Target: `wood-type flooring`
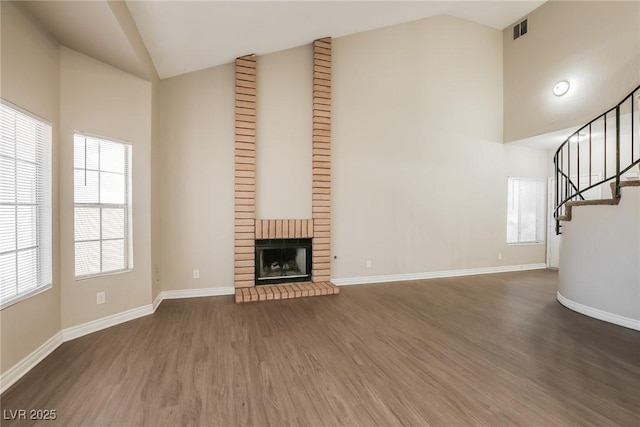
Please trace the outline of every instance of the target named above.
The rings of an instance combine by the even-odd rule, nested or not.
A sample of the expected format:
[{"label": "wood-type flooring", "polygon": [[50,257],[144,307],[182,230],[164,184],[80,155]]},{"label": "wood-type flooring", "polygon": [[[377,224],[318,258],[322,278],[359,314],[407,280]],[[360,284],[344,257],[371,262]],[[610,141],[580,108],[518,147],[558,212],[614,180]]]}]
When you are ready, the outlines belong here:
[{"label": "wood-type flooring", "polygon": [[[533,271],[345,287],[332,298],[303,298],[235,305],[232,296],[164,301],[154,314],[65,343],[1,396],[3,418],[16,409],[56,410],[57,420],[38,423],[47,426],[401,426],[640,426],[640,332],[588,318],[563,307],[556,301],[557,273],[545,270]],[[33,421],[2,420],[2,426],[33,425]]]}]

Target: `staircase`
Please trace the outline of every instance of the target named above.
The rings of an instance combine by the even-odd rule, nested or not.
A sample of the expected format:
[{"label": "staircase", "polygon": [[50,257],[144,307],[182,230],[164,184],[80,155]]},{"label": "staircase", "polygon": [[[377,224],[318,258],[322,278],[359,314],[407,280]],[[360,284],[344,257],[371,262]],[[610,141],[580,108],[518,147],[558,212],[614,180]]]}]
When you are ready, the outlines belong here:
[{"label": "staircase", "polygon": [[[640,330],[640,191],[629,189],[640,185],[640,85],[618,104],[582,127],[568,138],[557,150],[554,157],[556,183],[554,213],[557,235],[564,231],[559,253],[560,263],[557,298],[562,305],[581,314],[635,330]],[[574,217],[573,210],[580,206],[580,214]],[[606,205],[617,205],[607,209]]]},{"label": "staircase", "polygon": [[[554,155],[555,175],[555,202],[554,217],[556,221],[556,234],[561,234],[562,221],[571,221],[573,207],[588,205],[617,205],[620,200],[622,187],[640,186],[640,86],[638,86],[619,103],[579,129],[563,142]],[[608,183],[611,190],[611,198],[589,198],[594,191],[606,189]]]}]

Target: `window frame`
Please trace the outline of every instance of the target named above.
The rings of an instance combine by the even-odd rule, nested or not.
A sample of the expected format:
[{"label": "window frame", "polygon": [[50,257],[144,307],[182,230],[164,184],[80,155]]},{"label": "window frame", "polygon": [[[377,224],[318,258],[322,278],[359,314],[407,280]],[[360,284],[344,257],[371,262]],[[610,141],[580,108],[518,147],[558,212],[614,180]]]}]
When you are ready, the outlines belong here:
[{"label": "window frame", "polygon": [[[52,288],[53,282],[53,213],[52,204],[53,184],[52,169],[53,123],[1,97],[0,104],[32,119],[47,127],[49,131],[41,147],[36,146],[36,150],[42,150],[42,158],[33,162],[36,167],[36,177],[40,176],[44,181],[42,193],[42,199],[33,204],[36,208],[36,223],[35,230],[36,246],[37,279],[38,285],[34,288],[15,295],[0,303],[0,311],[44,292]],[[16,239],[16,250],[4,252],[19,252],[18,243]],[[15,162],[19,161],[15,155],[11,158]],[[37,199],[39,191],[36,187],[35,193]],[[14,174],[17,180],[17,168]],[[17,200],[13,206],[18,206]],[[18,274],[16,265],[16,279]]]},{"label": "window frame", "polygon": [[[133,142],[77,130],[73,132],[74,154],[73,174],[74,172],[73,209],[74,225],[73,229],[74,239],[74,280],[79,281],[101,277],[121,274],[130,272],[134,270],[133,255],[133,234],[132,225],[133,221],[132,202],[132,176]],[[126,152],[124,168],[125,186],[124,191],[125,203],[121,204],[111,203],[78,203],[75,199],[75,171],[79,170],[97,173],[99,177],[101,173],[113,173],[115,172],[104,171],[100,169],[100,164],[98,164],[98,169],[88,168],[77,168],[75,165],[75,140],[77,136],[84,138],[96,139],[100,142],[115,143],[126,146]],[[76,244],[79,242],[99,242],[102,248],[102,241],[109,241],[111,240],[124,240],[124,250],[125,268],[81,275],[76,275]],[[76,240],[75,235],[76,228],[75,213],[77,207],[96,208],[100,210],[100,239]],[[124,239],[102,239],[102,210],[111,208],[116,209],[124,209],[125,214]],[[100,253],[100,265],[102,270],[103,257],[101,248]],[[100,178],[98,179],[98,199],[100,196]]]},{"label": "window frame", "polygon": [[[546,181],[542,178],[534,178],[511,176],[507,176],[507,201],[506,236],[505,241],[508,246],[540,245],[546,244],[546,225],[547,221],[546,214],[546,206],[548,202],[546,191]],[[539,190],[542,195],[542,206],[536,206],[536,215],[541,214],[542,221],[541,226],[541,230],[539,231],[536,223],[536,236],[540,235],[540,240],[524,241],[520,241],[521,219],[521,213],[519,208],[518,211],[518,241],[514,242],[509,242],[508,238],[509,220],[509,212],[510,208],[509,203],[509,185],[511,180],[535,182],[541,186]]]}]

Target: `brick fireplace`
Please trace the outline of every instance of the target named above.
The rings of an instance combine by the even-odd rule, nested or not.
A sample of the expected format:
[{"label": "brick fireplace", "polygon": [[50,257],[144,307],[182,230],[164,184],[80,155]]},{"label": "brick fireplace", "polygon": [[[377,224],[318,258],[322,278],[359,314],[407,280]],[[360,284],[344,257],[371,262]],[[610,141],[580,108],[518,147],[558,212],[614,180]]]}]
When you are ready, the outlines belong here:
[{"label": "brick fireplace", "polygon": [[[279,298],[319,295],[338,293],[338,288],[329,282],[331,275],[331,72],[331,38],[323,38],[313,42],[313,82],[312,183],[312,218],[286,219],[256,218],[255,200],[256,178],[255,170],[256,126],[256,58],[254,54],[237,58],[235,64],[235,164],[234,281],[237,302],[253,301]],[[256,239],[311,239],[311,282],[264,286],[256,286]]]}]

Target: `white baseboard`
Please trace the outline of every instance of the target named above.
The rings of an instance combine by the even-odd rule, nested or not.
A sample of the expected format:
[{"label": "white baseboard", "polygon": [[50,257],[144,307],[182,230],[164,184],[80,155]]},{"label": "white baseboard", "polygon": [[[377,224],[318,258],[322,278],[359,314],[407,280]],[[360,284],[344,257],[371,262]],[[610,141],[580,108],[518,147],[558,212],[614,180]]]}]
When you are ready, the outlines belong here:
[{"label": "white baseboard", "polygon": [[169,299],[191,298],[200,297],[216,296],[229,295],[234,295],[235,291],[235,287],[218,287],[214,288],[208,288],[190,289],[174,290],[162,291],[162,300]]},{"label": "white baseboard", "polygon": [[154,312],[152,304],[148,304],[143,306],[134,308],[129,310],[105,317],[79,325],[68,328],[62,330],[62,337],[65,342],[97,331],[148,315]]},{"label": "white baseboard", "polygon": [[32,369],[41,361],[63,343],[63,337],[61,331],[55,334],[35,350],[9,369],[0,376],[0,393],[2,393]]},{"label": "white baseboard", "polygon": [[168,299],[188,298],[212,296],[227,295],[233,295],[235,291],[234,287],[220,287],[216,288],[211,288],[193,289],[164,291],[159,293],[154,300],[152,304],[145,305],[89,322],[62,330],[63,341],[65,342],[91,333],[154,313],[163,300]]},{"label": "white baseboard", "polygon": [[640,320],[638,320],[622,316],[584,305],[573,301],[565,297],[558,291],[557,294],[557,300],[564,306],[574,311],[587,316],[600,320],[628,328],[635,330],[640,331]]},{"label": "white baseboard", "polygon": [[519,271],[528,270],[545,269],[547,264],[541,263],[535,264],[513,265],[508,266],[488,267],[468,269],[441,271],[388,275],[356,277],[331,279],[331,282],[338,286],[344,286],[362,284],[404,281],[452,277],[475,275],[497,273]]},{"label": "white baseboard", "polygon": [[158,307],[161,303],[163,299],[162,296],[162,292],[159,292],[155,299],[154,298],[152,305],[154,314]]}]

